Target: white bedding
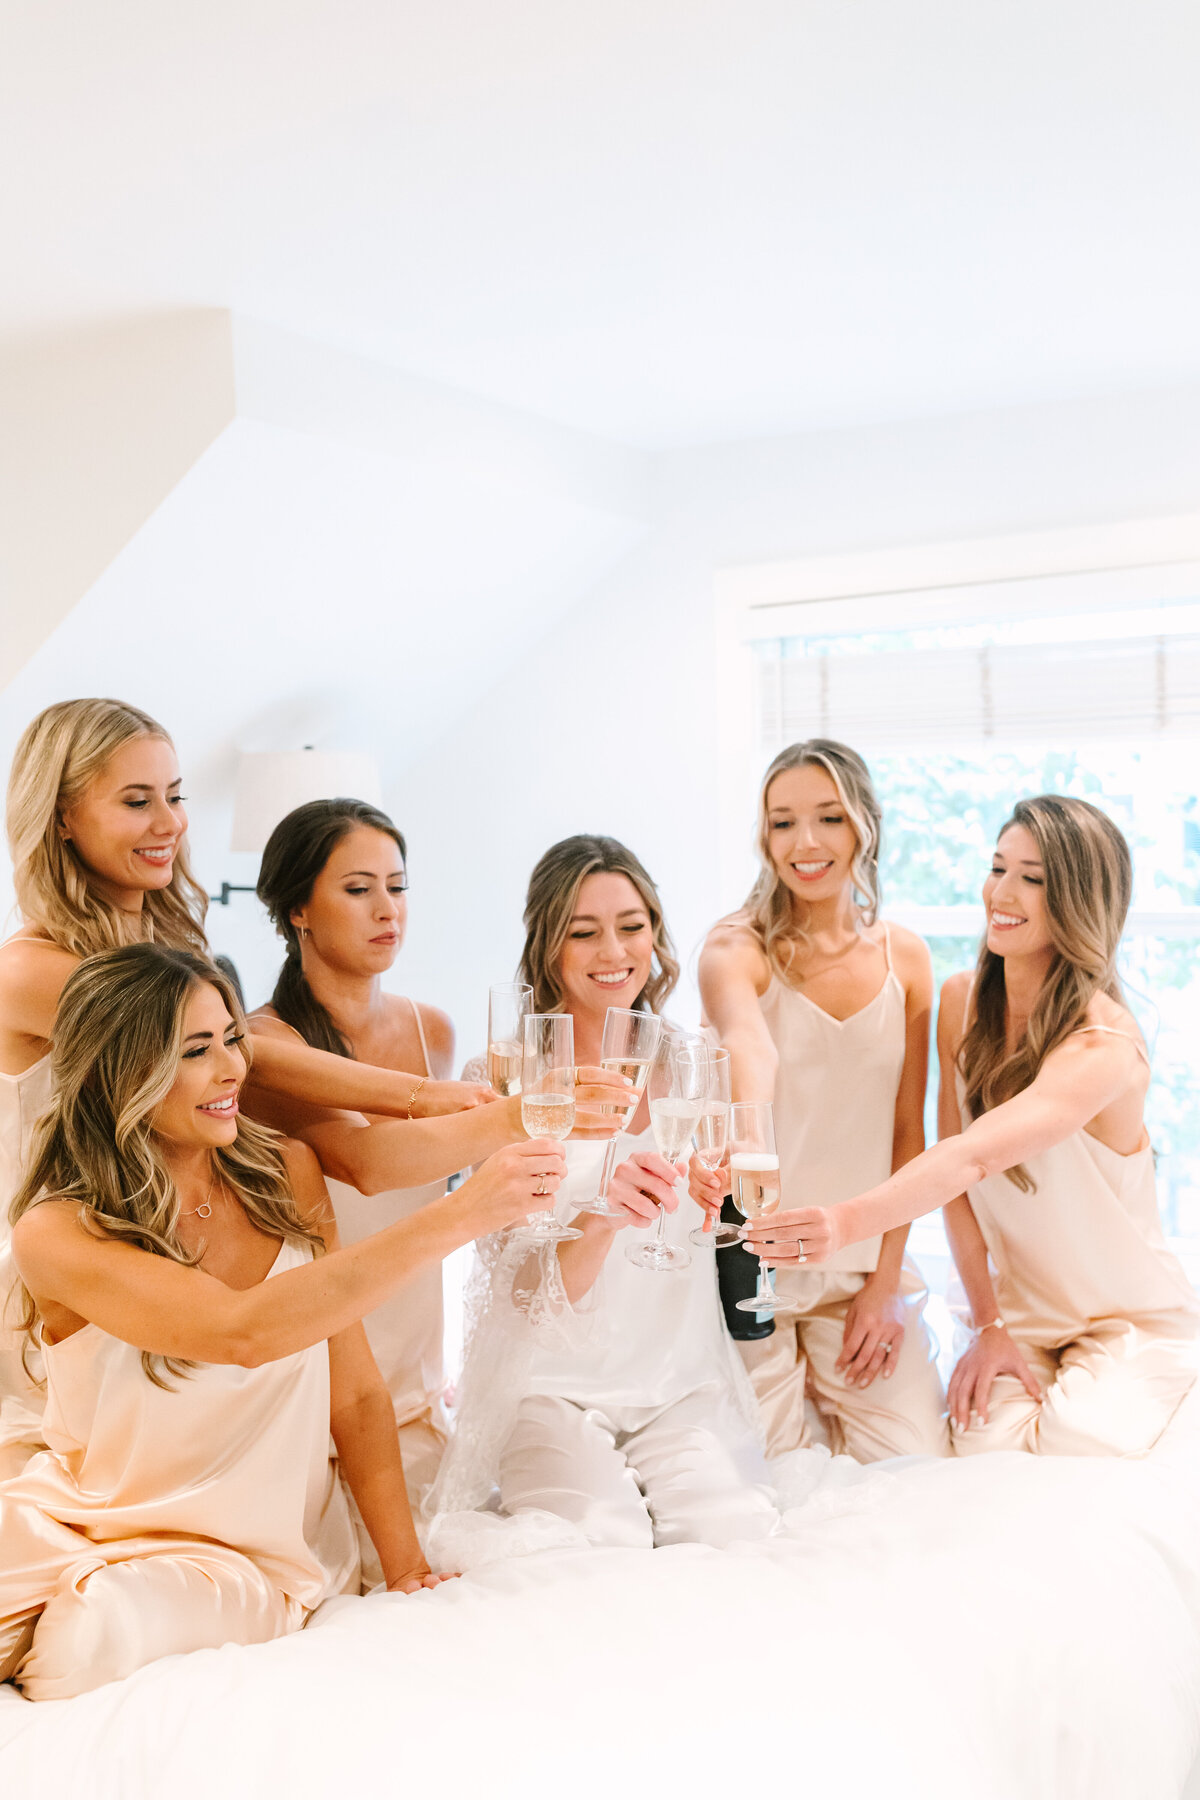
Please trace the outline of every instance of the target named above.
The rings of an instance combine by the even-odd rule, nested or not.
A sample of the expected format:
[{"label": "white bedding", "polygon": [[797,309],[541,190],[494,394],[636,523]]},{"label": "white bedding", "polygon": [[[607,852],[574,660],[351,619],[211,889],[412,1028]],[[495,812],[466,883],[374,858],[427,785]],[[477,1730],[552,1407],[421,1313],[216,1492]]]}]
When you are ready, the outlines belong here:
[{"label": "white bedding", "polygon": [[719,1553],[694,1546],[643,1553],[559,1548],[493,1562],[432,1594],[333,1601],[301,1635],[270,1645],[176,1657],[75,1701],[35,1706],[0,1688],[0,1795],[147,1800],[404,1795],[558,1796],[762,1793],[883,1800],[1180,1800],[1200,1742],[1200,1395],[1192,1398],[1151,1460],[1141,1463],[999,1457],[883,1465],[843,1490],[833,1469],[812,1499],[789,1514],[787,1538]]}]

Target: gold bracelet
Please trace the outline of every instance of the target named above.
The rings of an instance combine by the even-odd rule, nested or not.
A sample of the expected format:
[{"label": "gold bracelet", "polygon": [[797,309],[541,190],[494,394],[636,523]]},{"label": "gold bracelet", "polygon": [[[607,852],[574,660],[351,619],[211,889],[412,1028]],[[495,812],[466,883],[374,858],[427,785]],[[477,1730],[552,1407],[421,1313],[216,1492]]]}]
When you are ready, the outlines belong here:
[{"label": "gold bracelet", "polygon": [[1007,1329],[1003,1318],[998,1316],[998,1317],[981,1326],[975,1327],[977,1335],[981,1335],[985,1330],[996,1328]]},{"label": "gold bracelet", "polygon": [[411,1093],[407,1105],[407,1115],[410,1120],[414,1117],[413,1110],[417,1097],[421,1089],[429,1079],[429,1075],[425,1075],[418,1080]]}]

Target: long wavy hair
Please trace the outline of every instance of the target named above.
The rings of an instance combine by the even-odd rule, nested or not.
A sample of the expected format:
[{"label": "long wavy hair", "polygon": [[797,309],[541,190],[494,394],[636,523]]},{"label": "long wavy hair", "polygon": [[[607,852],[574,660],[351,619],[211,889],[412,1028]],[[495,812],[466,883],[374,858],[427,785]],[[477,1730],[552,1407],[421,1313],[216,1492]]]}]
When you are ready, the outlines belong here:
[{"label": "long wavy hair", "polygon": [[363,825],[391,837],[407,864],[407,850],[404,835],[384,812],[369,803],[351,798],[318,799],[297,807],[275,826],[263,852],[257,891],[287,949],[271,1000],[276,1013],[312,1047],[354,1060],[354,1050],[311,988],[303,971],[300,936],[290,914],[308,903],[316,881],[340,842],[355,828]]},{"label": "long wavy hair", "polygon": [[[1101,809],[1079,798],[1044,794],[1017,803],[999,835],[1019,824],[1033,836],[1043,866],[1046,919],[1055,955],[1022,1037],[1013,1052],[1006,1049],[1006,1000],[1004,958],[990,951],[984,938],[976,965],[969,1022],[958,1053],[966,1110],[975,1119],[1028,1087],[1051,1052],[1083,1022],[1090,1002],[1099,993],[1125,1004],[1115,963],[1132,895],[1132,861],[1123,833]],[[1020,1164],[1006,1174],[1024,1192],[1034,1187],[1027,1170]]]},{"label": "long wavy hair", "polygon": [[876,923],[880,904],[879,862],[882,833],[882,813],[867,764],[856,751],[837,741],[817,738],[789,745],[774,758],[764,777],[760,792],[756,840],[761,869],[737,919],[755,931],[773,971],[785,981],[796,952],[807,942],[806,905],[787,887],[773,861],[770,848],[769,796],[772,783],[784,772],[807,766],[819,767],[831,778],[857,841],[850,871],[858,920],[866,928]]},{"label": "long wavy hair", "polygon": [[[85,960],[69,977],[59,1001],[51,1053],[53,1099],[35,1128],[24,1177],[9,1210],[13,1225],[32,1207],[49,1199],[76,1201],[84,1225],[96,1234],[190,1266],[199,1259],[179,1239],[180,1200],[153,1124],[153,1114],[179,1077],[188,999],[203,982],[215,987],[242,1035],[239,1047],[248,1070],[251,1059],[243,1012],[229,978],[207,960],[191,952],[145,943],[120,947]],[[275,1132],[241,1114],[236,1141],[213,1151],[214,1171],[261,1232],[319,1246],[321,1239],[300,1216],[291,1192]],[[141,1363],[149,1379],[162,1388],[193,1365],[143,1350]],[[22,1286],[20,1323],[28,1344],[39,1317],[33,1297]]]},{"label": "long wavy hair", "polygon": [[8,784],[6,819],[17,903],[24,918],[64,948],[83,958],[127,942],[135,932],[171,946],[203,953],[207,949],[203,926],[208,897],[191,874],[184,839],[177,847],[169,886],[145,893],[142,912],[134,920],[100,892],[72,844],[61,836],[61,814],[78,800],[114,754],[126,741],[145,736],[171,742],[165,728],[138,708],[113,699],[87,698],[56,703],[42,711],[24,731],[17,747]]},{"label": "long wavy hair", "polygon": [[618,840],[604,836],[580,834],[555,843],[540,859],[530,877],[524,914],[526,937],[517,977],[533,989],[532,1011],[545,1014],[561,1010],[565,997],[558,970],[583,881],[593,873],[617,873],[626,877],[637,891],[651,921],[653,952],[650,977],[634,1003],[636,1009],[658,1013],[678,982],[679,966],[666,924],[658,890],[638,858]]}]

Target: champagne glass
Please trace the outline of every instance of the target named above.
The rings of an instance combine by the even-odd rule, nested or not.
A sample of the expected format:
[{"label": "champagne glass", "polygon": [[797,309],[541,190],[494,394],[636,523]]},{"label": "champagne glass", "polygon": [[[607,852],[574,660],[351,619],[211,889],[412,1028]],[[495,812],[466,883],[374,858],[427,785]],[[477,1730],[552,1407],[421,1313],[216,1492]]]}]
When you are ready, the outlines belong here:
[{"label": "champagne glass", "polygon": [[[606,1014],[601,1050],[601,1067],[625,1076],[634,1083],[636,1093],[622,1120],[621,1131],[627,1130],[639,1105],[661,1041],[662,1020],[651,1012],[609,1008]],[[624,1217],[622,1213],[608,1204],[607,1193],[616,1158],[617,1141],[615,1135],[607,1144],[603,1161],[597,1195],[581,1204],[580,1209],[606,1217]]]},{"label": "champagne glass", "polygon": [[[650,1077],[650,1116],[656,1147],[665,1160],[673,1163],[687,1145],[701,1117],[708,1096],[710,1077],[709,1045],[701,1038],[668,1039]],[[627,1245],[624,1255],[637,1266],[657,1271],[678,1269],[688,1266],[692,1260],[688,1251],[665,1242],[666,1207],[660,1209],[654,1235],[645,1243]]]},{"label": "champagne glass", "polygon": [[[755,1219],[771,1214],[779,1208],[782,1195],[771,1103],[734,1103],[731,1109],[731,1148],[730,1164],[734,1204],[746,1219]],[[757,1290],[752,1297],[735,1302],[738,1310],[772,1317],[781,1304],[776,1297],[766,1265],[760,1259]]]},{"label": "champagne glass", "polygon": [[[529,1136],[566,1139],[575,1125],[575,1085],[573,1021],[569,1014],[525,1014],[522,1021],[521,1110],[523,1127]],[[539,1242],[553,1242],[583,1236],[576,1228],[560,1224],[552,1207],[530,1214],[517,1235]]]},{"label": "champagne glass", "polygon": [[[731,1068],[729,1052],[723,1049],[710,1050],[710,1079],[708,1096],[693,1135],[693,1144],[698,1160],[705,1169],[713,1173],[723,1165],[728,1148],[731,1100]],[[718,1217],[708,1227],[702,1226],[689,1232],[689,1241],[701,1247],[726,1248],[739,1242],[739,1227]]]},{"label": "champagne glass", "polygon": [[489,990],[487,1068],[488,1080],[500,1097],[510,1097],[520,1093],[523,1046],[523,1018],[530,1013],[532,1002],[532,988],[523,982],[492,985]]}]

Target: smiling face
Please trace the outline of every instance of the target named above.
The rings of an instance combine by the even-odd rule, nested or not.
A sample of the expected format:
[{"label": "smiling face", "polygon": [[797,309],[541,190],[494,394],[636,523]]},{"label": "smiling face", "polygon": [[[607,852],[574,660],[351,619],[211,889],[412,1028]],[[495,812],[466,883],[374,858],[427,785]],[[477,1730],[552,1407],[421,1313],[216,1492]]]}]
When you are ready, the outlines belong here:
[{"label": "smiling face", "polygon": [[594,1012],[602,1016],[610,1006],[631,1010],[650,976],[653,957],[652,919],[635,885],[626,875],[614,872],[595,872],[582,882],[559,961],[558,973],[566,1009],[572,1012]]},{"label": "smiling face", "polygon": [[997,955],[1043,955],[1054,949],[1045,903],[1045,873],[1037,842],[1027,827],[1013,823],[1002,834],[994,851],[992,868],[983,885],[983,898],[987,914],[987,948]]},{"label": "smiling face", "polygon": [[238,1028],[217,989],[206,982],[197,982],[190,992],[185,1006],[183,1043],[176,1081],[155,1110],[150,1124],[157,1137],[176,1151],[213,1149],[233,1143],[238,1131],[238,1092],[247,1072]]},{"label": "smiling face", "polygon": [[170,886],[177,851],[187,827],[176,755],[171,743],[161,737],[145,735],[129,739],[114,752],[77,801],[60,814],[60,827],[94,885],[120,908],[137,911],[145,893]]},{"label": "smiling face", "polygon": [[291,923],[311,934],[302,940],[305,953],[314,955],[329,967],[353,975],[377,975],[392,965],[403,941],[407,920],[406,875],[402,853],[391,835],[366,825],[353,826],[338,842],[314,882],[309,901],[291,912]]},{"label": "smiling face", "polygon": [[838,899],[848,888],[859,841],[831,775],[818,764],[807,763],[781,772],[772,780],[766,795],[766,841],[772,865],[790,892],[810,903]]}]

